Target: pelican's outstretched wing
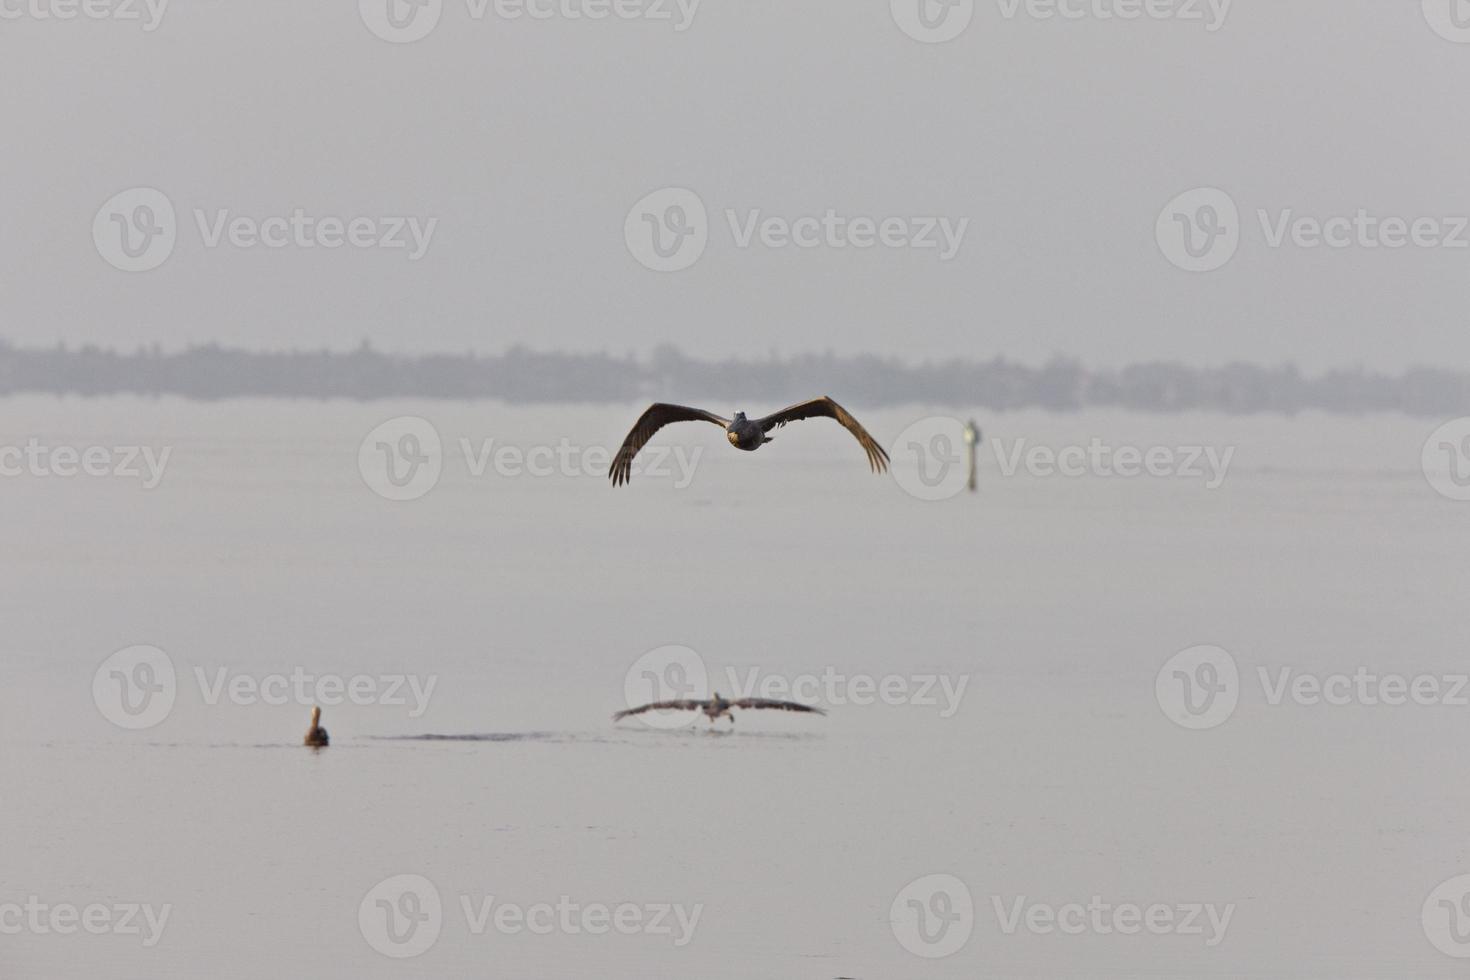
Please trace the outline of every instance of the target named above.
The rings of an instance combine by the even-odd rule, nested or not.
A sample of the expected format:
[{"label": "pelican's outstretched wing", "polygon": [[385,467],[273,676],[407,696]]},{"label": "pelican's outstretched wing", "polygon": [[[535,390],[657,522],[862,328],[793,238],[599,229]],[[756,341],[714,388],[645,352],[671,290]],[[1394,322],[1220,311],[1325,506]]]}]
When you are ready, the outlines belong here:
[{"label": "pelican's outstretched wing", "polygon": [[629,716],[643,713],[652,710],[699,710],[705,707],[708,702],[700,700],[688,699],[681,699],[649,703],[638,707],[616,712],[612,717],[615,722]]},{"label": "pelican's outstretched wing", "polygon": [[671,423],[683,421],[706,421],[726,428],[729,424],[729,420],[700,409],[662,403],[654,403],[637,420],[614,458],[609,475],[615,487],[629,481],[634,457],[660,428]]},{"label": "pelican's outstretched wing", "polygon": [[788,701],[760,698],[743,698],[731,701],[731,707],[746,709],[772,709],[799,712],[807,712],[825,715],[825,710],[817,707]]},{"label": "pelican's outstretched wing", "polygon": [[834,419],[855,436],[865,450],[873,472],[880,473],[886,470],[889,458],[886,452],[852,415],[829,397],[822,397],[794,405],[758,420],[763,431],[768,432],[789,422],[816,417],[829,417]]}]

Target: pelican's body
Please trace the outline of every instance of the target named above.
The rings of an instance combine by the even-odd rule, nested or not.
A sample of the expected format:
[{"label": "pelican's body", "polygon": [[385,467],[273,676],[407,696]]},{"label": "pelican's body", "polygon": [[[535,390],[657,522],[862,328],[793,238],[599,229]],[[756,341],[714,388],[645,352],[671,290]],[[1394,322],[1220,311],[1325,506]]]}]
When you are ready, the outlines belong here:
[{"label": "pelican's body", "polygon": [[644,411],[628,434],[613,461],[609,475],[615,487],[629,481],[634,458],[659,429],[673,422],[688,421],[704,421],[723,427],[730,445],[745,451],[753,451],[772,441],[769,432],[794,421],[825,416],[836,420],[856,438],[864,449],[873,472],[882,474],[886,469],[890,457],[854,417],[829,397],[823,396],[760,418],[750,419],[742,411],[729,419],[701,409],[657,402]]},{"label": "pelican's body", "polygon": [[321,710],[319,706],[313,706],[310,727],[304,738],[304,745],[316,748],[327,747],[329,743],[329,736],[327,730],[320,725]]},{"label": "pelican's body", "polygon": [[733,725],[735,719],[731,709],[772,709],[825,715],[826,711],[817,707],[793,702],[761,698],[741,698],[733,700],[725,699],[716,691],[710,699],[685,699],[655,702],[618,712],[613,715],[613,721],[652,710],[695,710],[706,716],[712,726],[721,717],[728,718]]},{"label": "pelican's body", "polygon": [[747,451],[754,451],[764,444],[773,441],[765,432],[757,422],[748,419],[744,412],[737,412],[726,429],[727,439],[736,448]]}]

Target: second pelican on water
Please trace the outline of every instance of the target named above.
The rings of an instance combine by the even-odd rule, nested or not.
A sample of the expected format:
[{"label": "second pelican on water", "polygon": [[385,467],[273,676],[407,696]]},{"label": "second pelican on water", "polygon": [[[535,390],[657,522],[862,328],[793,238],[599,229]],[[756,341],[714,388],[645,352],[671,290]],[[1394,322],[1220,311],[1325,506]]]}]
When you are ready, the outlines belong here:
[{"label": "second pelican on water", "polygon": [[306,734],[303,744],[309,747],[318,748],[329,746],[329,738],[327,730],[320,725],[321,711],[320,706],[313,706],[310,727]]}]

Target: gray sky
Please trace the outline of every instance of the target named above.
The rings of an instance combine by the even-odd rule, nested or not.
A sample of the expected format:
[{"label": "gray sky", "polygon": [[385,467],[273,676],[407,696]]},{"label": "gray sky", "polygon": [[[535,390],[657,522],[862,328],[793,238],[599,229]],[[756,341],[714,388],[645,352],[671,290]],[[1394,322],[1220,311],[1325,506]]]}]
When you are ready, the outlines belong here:
[{"label": "gray sky", "polygon": [[[183,344],[212,341],[266,348],[372,343],[393,350],[498,350],[517,342],[544,348],[638,350],[673,341],[695,356],[833,349],[922,357],[1074,354],[1101,366],[1148,358],[1401,368],[1411,363],[1462,368],[1470,361],[1470,247],[1384,246],[1376,231],[1350,231],[1345,248],[1273,246],[1257,214],[1317,217],[1433,218],[1420,237],[1470,243],[1455,217],[1470,215],[1465,163],[1470,132],[1456,106],[1470,79],[1470,45],[1437,34],[1419,0],[1238,0],[1215,31],[1210,0],[1063,0],[1081,19],[1042,18],[1008,0],[975,0],[972,21],[953,41],[930,45],[907,35],[887,0],[703,0],[685,31],[675,0],[662,0],[673,20],[566,17],[599,0],[548,0],[550,19],[473,14],[479,0],[443,0],[436,27],[417,42],[393,43],[374,36],[356,2],[173,0],[153,31],[136,21],[39,19],[70,0],[0,0],[0,120],[10,140],[0,251],[1,335],[20,343]],[[956,253],[907,246],[792,248],[737,241],[753,210],[765,217],[897,218],[895,242],[923,232],[926,217],[968,222]],[[259,221],[299,210],[308,218],[373,218],[361,240],[379,241],[397,215],[435,224],[424,248],[260,246],[208,242],[222,210]],[[1238,251],[1214,272],[1185,272],[1167,258],[1155,225],[1171,198],[1198,186],[1223,189],[1240,209]],[[707,245],[689,267],[671,273],[646,269],[625,239],[625,220],[641,197],[665,187],[690,188],[707,210]],[[160,266],[141,273],[115,269],[93,239],[94,218],[115,193],[156,187],[176,209],[176,240]],[[1205,19],[1101,19],[1133,4]],[[101,216],[102,233],[135,216],[135,198]],[[618,0],[634,11],[656,0]]]}]

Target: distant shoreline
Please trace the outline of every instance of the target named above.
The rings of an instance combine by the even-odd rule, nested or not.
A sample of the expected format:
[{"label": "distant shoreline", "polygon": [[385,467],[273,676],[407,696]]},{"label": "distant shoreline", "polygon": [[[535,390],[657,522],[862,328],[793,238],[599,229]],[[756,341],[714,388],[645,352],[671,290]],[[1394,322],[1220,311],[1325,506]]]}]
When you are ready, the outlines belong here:
[{"label": "distant shoreline", "polygon": [[914,365],[870,355],[805,355],[757,360],[696,360],[667,345],[646,358],[534,351],[516,346],[501,354],[386,354],[365,345],[350,351],[256,352],[210,344],[171,353],[148,347],[129,353],[95,347],[21,348],[0,341],[0,396],[28,394],[92,397],[125,395],[170,396],[202,401],[257,397],[294,399],[370,401],[397,398],[498,401],[509,404],[623,404],[647,400],[714,402],[743,398],[779,403],[830,392],[850,405],[876,408],[915,404],[994,410],[1115,408],[1154,413],[1205,411],[1238,414],[1321,412],[1352,415],[1393,411],[1419,417],[1470,415],[1470,373],[1416,367],[1397,375],[1338,370],[1307,378],[1292,366],[1271,368],[1242,364],[1207,369],[1160,361],[1112,370],[1087,369],[1077,360],[1059,357],[1038,368],[996,357],[988,361],[958,359]]}]

